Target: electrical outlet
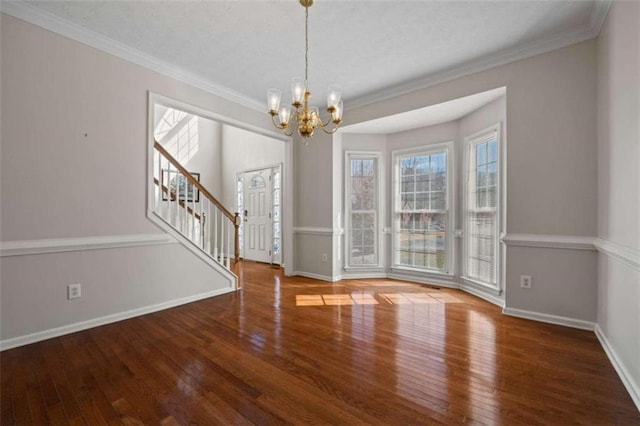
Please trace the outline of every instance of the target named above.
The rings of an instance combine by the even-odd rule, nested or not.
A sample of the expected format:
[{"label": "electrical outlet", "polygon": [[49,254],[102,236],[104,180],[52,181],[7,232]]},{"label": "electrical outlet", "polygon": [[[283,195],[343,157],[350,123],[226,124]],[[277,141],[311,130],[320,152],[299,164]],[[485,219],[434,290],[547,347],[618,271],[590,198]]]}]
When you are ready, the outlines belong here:
[{"label": "electrical outlet", "polygon": [[530,289],[532,286],[532,277],[527,275],[521,275],[520,280],[520,287],[523,288]]},{"label": "electrical outlet", "polygon": [[328,261],[328,256],[325,252],[323,255],[322,253],[322,261],[323,263],[327,263]]},{"label": "electrical outlet", "polygon": [[81,284],[79,283],[77,284],[69,284],[67,288],[68,292],[67,297],[68,295],[68,300],[79,298],[81,297]]}]

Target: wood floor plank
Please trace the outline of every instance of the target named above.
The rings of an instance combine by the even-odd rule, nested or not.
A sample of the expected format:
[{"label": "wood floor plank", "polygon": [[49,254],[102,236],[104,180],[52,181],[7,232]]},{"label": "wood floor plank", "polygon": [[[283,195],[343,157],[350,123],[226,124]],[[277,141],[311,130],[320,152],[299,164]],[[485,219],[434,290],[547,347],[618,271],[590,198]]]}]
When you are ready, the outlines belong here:
[{"label": "wood floor plank", "polygon": [[243,290],[0,353],[1,424],[177,425],[182,424],[426,424],[533,425],[538,424],[639,425],[640,415],[593,333],[504,316],[499,308],[461,291],[388,279],[362,279],[328,283],[300,277],[285,277],[280,269],[252,262],[241,262],[236,268]]}]

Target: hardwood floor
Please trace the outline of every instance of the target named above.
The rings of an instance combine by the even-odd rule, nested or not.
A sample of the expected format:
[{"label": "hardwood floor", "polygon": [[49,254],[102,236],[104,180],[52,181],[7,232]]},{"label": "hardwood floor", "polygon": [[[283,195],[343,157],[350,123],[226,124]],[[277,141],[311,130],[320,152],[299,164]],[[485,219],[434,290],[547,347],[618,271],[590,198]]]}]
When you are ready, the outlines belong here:
[{"label": "hardwood floor", "polygon": [[243,284],[243,291],[2,352],[1,357],[1,424],[282,424],[518,424],[640,424],[640,416],[593,333],[503,316],[500,309],[463,292],[383,279],[342,281],[332,284],[299,277],[289,278],[267,265],[245,263],[238,272]]}]

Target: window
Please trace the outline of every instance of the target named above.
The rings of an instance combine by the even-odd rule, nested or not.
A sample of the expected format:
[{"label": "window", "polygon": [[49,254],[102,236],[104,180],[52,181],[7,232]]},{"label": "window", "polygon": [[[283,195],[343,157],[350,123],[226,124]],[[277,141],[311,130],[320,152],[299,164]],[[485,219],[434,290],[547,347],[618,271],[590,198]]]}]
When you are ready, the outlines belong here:
[{"label": "window", "polygon": [[243,175],[239,172],[236,177],[237,204],[237,211],[240,215],[240,224],[238,229],[239,239],[239,248],[241,256],[244,257],[244,193],[244,186]]},{"label": "window", "polygon": [[394,154],[395,175],[394,180],[394,254],[393,265],[397,268],[417,269],[424,271],[449,274],[452,255],[450,208],[451,201],[450,177],[452,157],[452,143],[445,143],[410,151],[399,151]]},{"label": "window", "polygon": [[272,215],[273,233],[273,253],[272,257],[275,263],[281,263],[281,214],[281,173],[280,166],[278,166],[273,168],[273,195],[272,199],[273,209]]},{"label": "window", "polygon": [[497,288],[498,233],[499,229],[498,223],[499,187],[498,177],[499,163],[499,137],[498,126],[489,129],[467,139],[466,162],[465,217],[464,244],[465,248],[464,271],[465,278],[484,285]]},{"label": "window", "polygon": [[347,253],[346,259],[348,267],[379,267],[378,236],[379,203],[378,185],[379,173],[378,169],[379,159],[377,153],[361,153],[347,152],[346,157],[346,193],[347,221],[346,225],[347,233],[346,241]]}]

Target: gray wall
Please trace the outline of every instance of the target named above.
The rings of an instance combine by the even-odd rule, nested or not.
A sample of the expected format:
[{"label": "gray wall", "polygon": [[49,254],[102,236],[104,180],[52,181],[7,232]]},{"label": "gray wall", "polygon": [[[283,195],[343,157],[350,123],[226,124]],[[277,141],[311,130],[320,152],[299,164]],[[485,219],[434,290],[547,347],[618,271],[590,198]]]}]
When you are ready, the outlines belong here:
[{"label": "gray wall", "polygon": [[607,248],[599,254],[598,267],[598,289],[597,330],[618,362],[618,368],[640,409],[640,2],[614,2],[611,8],[598,42],[598,239]]},{"label": "gray wall", "polygon": [[[79,238],[83,241],[106,237],[157,236],[161,231],[146,218],[147,108],[148,91],[159,93],[261,128],[271,129],[268,115],[244,107],[9,16],[1,14],[1,106],[2,110],[0,188],[2,194],[0,236],[3,244],[27,240],[32,244],[46,239]],[[0,339],[4,341],[121,313],[169,303],[228,288],[230,284],[179,244],[167,244],[126,248],[4,257],[0,261],[0,304],[1,318]],[[71,301],[66,300],[66,285],[82,282],[83,298]]]},{"label": "gray wall", "polygon": [[[532,234],[537,236],[594,237],[596,230],[596,43],[592,40],[478,73],[401,96],[346,111],[345,120],[353,124],[400,113],[504,86],[507,88],[506,103],[508,126],[506,130],[507,152],[507,233],[515,235]],[[591,322],[596,321],[596,269],[593,249],[578,251],[566,248],[519,247],[518,249],[507,248],[506,291],[506,306],[512,309]],[[317,206],[327,206],[333,201],[335,210],[319,209],[308,215],[299,209],[297,219],[300,227],[317,221],[320,210],[325,223],[336,218],[338,206],[328,193],[335,185],[324,170],[328,169],[327,159],[318,152],[319,142],[313,151],[300,149],[297,156],[314,167],[306,173],[318,177],[316,184],[322,182],[326,188],[314,188],[318,197]],[[520,289],[519,275],[533,275],[533,289]],[[573,273],[586,267],[587,274]],[[306,270],[306,265],[298,263],[298,270]],[[334,151],[328,143],[324,149]],[[299,252],[307,249],[301,246]]]}]

